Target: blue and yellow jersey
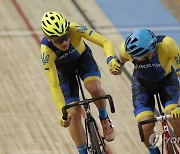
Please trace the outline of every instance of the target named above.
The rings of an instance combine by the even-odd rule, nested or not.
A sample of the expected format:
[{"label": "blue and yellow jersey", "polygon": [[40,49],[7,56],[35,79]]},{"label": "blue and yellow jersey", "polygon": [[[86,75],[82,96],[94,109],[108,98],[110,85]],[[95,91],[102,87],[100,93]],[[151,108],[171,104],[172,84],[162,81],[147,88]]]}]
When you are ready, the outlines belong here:
[{"label": "blue and yellow jersey", "polygon": [[167,36],[159,35],[160,36],[156,36],[158,41],[157,46],[156,52],[152,59],[153,60],[138,61],[131,58],[127,53],[125,49],[125,42],[122,43],[120,47],[121,56],[125,59],[132,62],[134,65],[134,72],[136,76],[146,80],[154,81],[158,81],[168,74],[172,71],[172,67],[175,69],[179,77],[180,75],[180,49],[177,44],[172,38]]},{"label": "blue and yellow jersey", "polygon": [[106,38],[94,31],[86,27],[75,22],[71,22],[70,25],[70,45],[68,50],[66,51],[62,51],[55,47],[52,42],[49,42],[46,38],[46,37],[42,38],[41,45],[41,55],[42,61],[44,65],[45,71],[48,77],[49,82],[50,84],[50,88],[54,99],[57,106],[60,111],[65,104],[64,97],[61,90],[57,72],[58,67],[60,67],[64,65],[68,65],[68,64],[73,62],[78,59],[81,55],[86,49],[86,46],[83,39],[89,40],[89,41],[94,43],[104,48],[106,57],[113,56],[115,55],[114,51],[114,47],[113,43]]}]

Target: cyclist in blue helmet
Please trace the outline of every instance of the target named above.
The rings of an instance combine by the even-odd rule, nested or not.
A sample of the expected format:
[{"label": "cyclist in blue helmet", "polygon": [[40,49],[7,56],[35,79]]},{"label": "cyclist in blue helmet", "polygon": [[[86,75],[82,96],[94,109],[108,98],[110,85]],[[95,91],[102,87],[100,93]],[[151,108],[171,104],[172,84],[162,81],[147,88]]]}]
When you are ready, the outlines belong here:
[{"label": "cyclist in blue helmet", "polygon": [[151,30],[143,29],[139,29],[141,30],[138,30],[133,33],[127,38],[125,42],[126,52],[132,57],[139,59],[143,57],[146,57],[147,55],[155,50],[157,42],[157,39],[153,32],[149,31]]},{"label": "cyclist in blue helmet", "polygon": [[[180,119],[177,117],[180,117],[180,98],[180,85],[179,81],[180,77],[180,49],[175,40],[168,36],[161,35],[155,36],[153,32],[147,29],[140,29],[135,31],[121,44],[120,49],[120,60],[121,68],[118,74],[121,74],[124,65],[127,61],[131,61],[134,65],[134,71],[132,77],[132,97],[134,109],[134,114],[136,118],[137,122],[144,120],[149,119],[154,117],[154,112],[155,106],[154,95],[157,91],[160,94],[161,102],[166,114],[170,114],[171,113],[174,118],[169,120],[174,130],[175,135],[180,138]],[[149,144],[149,137],[154,131],[155,123],[143,125],[143,130],[145,137],[145,144],[148,149],[150,154],[161,154],[158,148]]]}]

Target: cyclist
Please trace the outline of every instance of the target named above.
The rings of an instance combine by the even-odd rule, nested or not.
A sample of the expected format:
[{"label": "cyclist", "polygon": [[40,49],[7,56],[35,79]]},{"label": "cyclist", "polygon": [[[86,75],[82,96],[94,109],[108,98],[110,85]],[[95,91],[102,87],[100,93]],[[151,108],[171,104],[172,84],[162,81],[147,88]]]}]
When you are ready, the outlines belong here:
[{"label": "cyclist", "polygon": [[[76,22],[70,22],[66,20],[62,14],[53,11],[49,11],[44,14],[42,18],[41,25],[42,30],[45,35],[42,39],[41,44],[41,49],[42,60],[49,82],[51,91],[55,102],[60,112],[63,106],[67,104],[72,103],[79,100],[79,92],[78,85],[75,74],[76,69],[84,83],[85,87],[92,97],[97,97],[105,94],[105,91],[102,89],[100,80],[101,76],[100,72],[96,63],[93,57],[92,51],[89,47],[84,41],[84,38],[104,48],[107,59],[106,60],[111,73],[116,74],[120,66],[117,62],[115,58],[114,47],[113,43],[109,40],[96,32],[92,30],[87,27]],[[68,110],[69,116],[68,120],[60,119],[60,124],[65,127],[69,127],[70,133],[73,140],[80,154],[84,154],[87,153],[86,140],[85,135],[85,131],[81,122],[81,107],[74,107]],[[108,116],[106,108],[106,104],[105,100],[100,100],[95,103],[99,112],[99,116],[103,130],[104,136],[107,141],[111,141],[115,139],[115,134],[113,126],[111,121]]]},{"label": "cyclist", "polygon": [[[162,104],[165,109],[165,113],[171,113],[175,117],[180,117],[180,109],[177,104],[180,96],[180,85],[178,81],[180,77],[180,50],[177,44],[171,37],[162,35],[155,36],[153,32],[147,29],[138,29],[131,34],[120,46],[120,57],[121,67],[118,74],[121,74],[124,65],[127,61],[131,61],[134,65],[134,71],[132,77],[132,97],[134,109],[134,113],[137,121],[145,120],[154,117],[154,110],[155,106],[154,97],[155,92],[159,92]],[[150,135],[153,133],[155,124],[151,122],[151,124],[144,125],[143,130],[145,137],[145,144],[148,149],[150,154],[160,154],[158,147],[151,147],[148,141]],[[180,120],[173,118],[170,122],[174,130],[175,135],[180,138]]]}]

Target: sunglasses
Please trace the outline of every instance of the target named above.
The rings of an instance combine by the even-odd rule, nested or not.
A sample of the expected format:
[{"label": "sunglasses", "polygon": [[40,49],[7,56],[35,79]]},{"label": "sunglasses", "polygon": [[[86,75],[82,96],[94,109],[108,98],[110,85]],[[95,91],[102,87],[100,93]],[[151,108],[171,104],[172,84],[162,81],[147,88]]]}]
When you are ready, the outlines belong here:
[{"label": "sunglasses", "polygon": [[149,58],[147,57],[151,54],[155,54],[155,50],[156,52],[155,48],[152,52],[146,54],[141,57],[132,57],[133,59],[138,60],[144,59]]},{"label": "sunglasses", "polygon": [[58,44],[64,43],[63,42],[68,40],[70,36],[69,30],[67,33],[60,37],[52,37],[50,38],[53,43]]}]

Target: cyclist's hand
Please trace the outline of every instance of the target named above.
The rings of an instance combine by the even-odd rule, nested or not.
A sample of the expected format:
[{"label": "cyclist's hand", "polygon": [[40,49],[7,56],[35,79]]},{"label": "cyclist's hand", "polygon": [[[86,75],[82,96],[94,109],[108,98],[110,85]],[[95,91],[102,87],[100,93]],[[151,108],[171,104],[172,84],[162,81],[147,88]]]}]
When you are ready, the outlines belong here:
[{"label": "cyclist's hand", "polygon": [[120,75],[123,71],[124,67],[122,66],[121,66],[117,74],[118,75]]},{"label": "cyclist's hand", "polygon": [[64,120],[62,116],[59,122],[61,126],[65,127],[69,127],[70,125],[70,123],[71,119],[69,115],[68,116],[67,120]]},{"label": "cyclist's hand", "polygon": [[118,73],[120,69],[120,65],[115,57],[109,56],[111,57],[109,57],[106,59],[108,66],[109,69],[112,74],[117,75],[118,75]]},{"label": "cyclist's hand", "polygon": [[178,106],[178,107],[171,111],[171,113],[172,117],[176,118],[180,118],[180,106]]}]

